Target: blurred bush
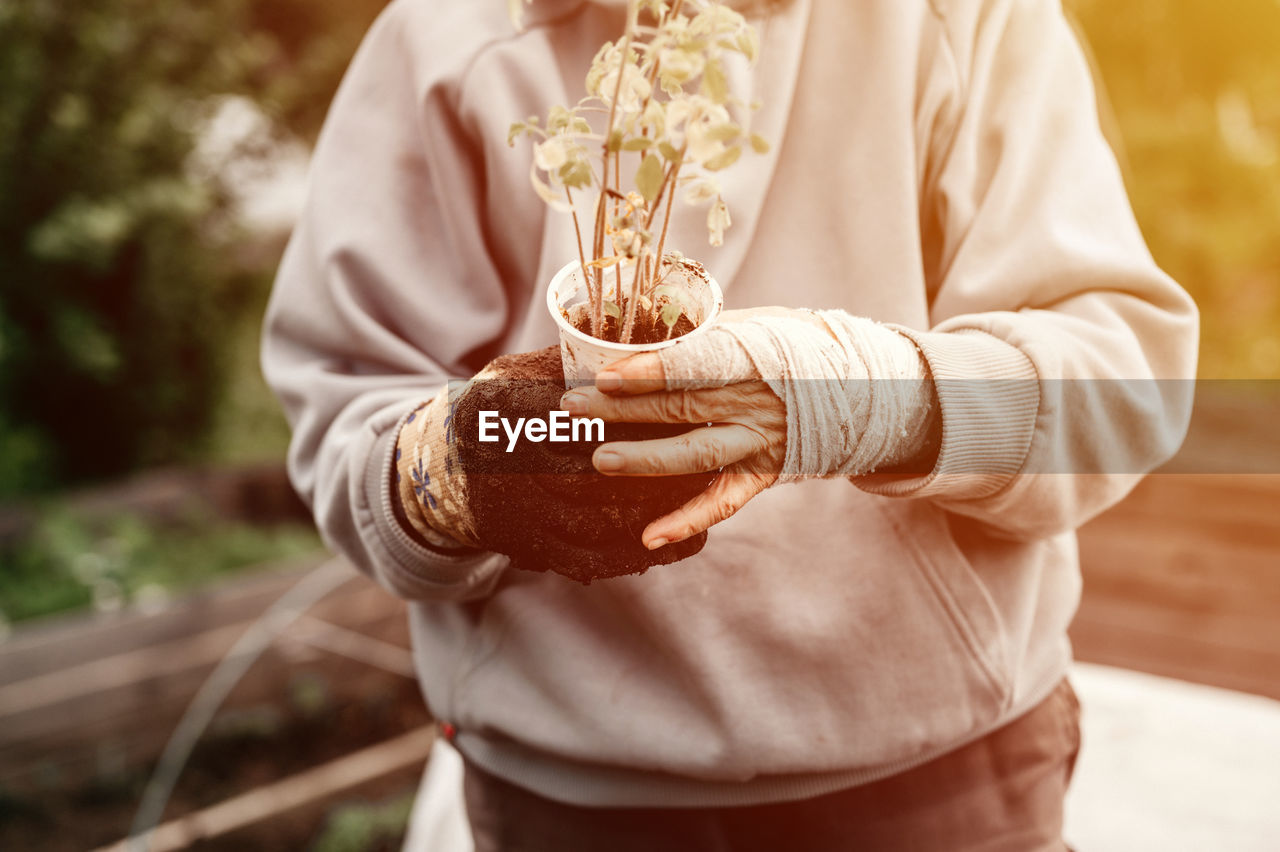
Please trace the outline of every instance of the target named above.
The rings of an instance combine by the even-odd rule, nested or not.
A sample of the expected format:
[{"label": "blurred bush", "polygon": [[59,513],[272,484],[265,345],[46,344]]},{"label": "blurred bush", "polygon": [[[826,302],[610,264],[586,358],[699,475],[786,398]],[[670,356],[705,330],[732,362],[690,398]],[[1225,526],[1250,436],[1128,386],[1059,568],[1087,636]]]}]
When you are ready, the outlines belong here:
[{"label": "blurred bush", "polygon": [[130,605],[144,609],[161,606],[175,593],[246,567],[315,554],[322,547],[318,535],[310,524],[246,525],[194,512],[180,522],[163,522],[126,512],[98,518],[83,517],[64,508],[50,508],[41,514],[30,533],[14,544],[0,544],[0,640],[8,623],[87,606],[109,613]]},{"label": "blurred bush", "polygon": [[1202,311],[1201,378],[1280,378],[1280,4],[1273,0],[1225,0],[1213,4],[1190,0],[1067,0],[1088,37],[1110,96],[1127,155],[1129,186],[1135,210],[1157,261],[1194,295]]},{"label": "blurred bush", "polygon": [[313,852],[392,852],[401,848],[412,812],[414,795],[411,791],[380,803],[348,802],[335,809],[327,818],[325,823],[312,845]]},{"label": "blurred bush", "polygon": [[346,63],[382,0],[257,0],[156,3],[151,0],[102,0],[88,5],[44,0],[0,2],[0,497],[43,491],[59,485],[198,456],[221,390],[229,332],[240,318],[259,307],[275,257],[246,250],[255,237],[240,230],[219,177],[190,168],[189,155],[222,95],[250,96],[273,121],[274,134],[313,137]]}]

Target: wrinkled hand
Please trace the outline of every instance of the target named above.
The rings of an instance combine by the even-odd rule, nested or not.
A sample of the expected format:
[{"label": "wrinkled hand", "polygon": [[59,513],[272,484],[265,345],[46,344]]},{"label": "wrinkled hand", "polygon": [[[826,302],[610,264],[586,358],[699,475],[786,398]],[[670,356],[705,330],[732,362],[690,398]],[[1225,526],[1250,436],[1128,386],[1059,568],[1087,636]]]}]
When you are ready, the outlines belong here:
[{"label": "wrinkled hand", "polygon": [[595,385],[565,393],[560,406],[575,416],[598,417],[608,422],[691,424],[700,428],[658,440],[605,443],[593,453],[595,469],[612,476],[666,476],[719,471],[711,486],[678,508],[651,522],[641,535],[645,546],[655,548],[693,536],[726,519],[771,485],[811,476],[857,476],[894,469],[908,461],[930,467],[940,435],[935,393],[925,361],[910,338],[892,328],[839,311],[818,312],[777,308],[725,312],[707,332],[666,349],[622,359],[597,375]]},{"label": "wrinkled hand", "polygon": [[[649,549],[689,538],[728,518],[776,481],[782,469],[787,437],[786,409],[781,399],[759,378],[735,381],[720,387],[669,390],[662,359],[657,353],[645,353],[620,360],[596,376],[595,386],[577,389],[564,395],[561,408],[576,416],[599,417],[609,422],[676,423],[702,426],[675,437],[646,441],[606,443],[597,448],[592,459],[597,470],[608,475],[659,476],[721,471],[710,487],[679,508],[647,525],[641,538]],[[724,311],[718,323],[730,323],[751,317],[793,315],[811,322],[809,314],[780,308]]]}]

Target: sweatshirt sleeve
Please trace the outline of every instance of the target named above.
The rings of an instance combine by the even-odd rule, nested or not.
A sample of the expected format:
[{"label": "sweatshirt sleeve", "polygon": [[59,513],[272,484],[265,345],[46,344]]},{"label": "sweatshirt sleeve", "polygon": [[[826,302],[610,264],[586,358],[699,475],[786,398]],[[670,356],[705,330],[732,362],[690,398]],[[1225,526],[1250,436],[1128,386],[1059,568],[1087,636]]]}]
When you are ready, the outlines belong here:
[{"label": "sweatshirt sleeve", "polygon": [[393,483],[396,438],[404,418],[449,380],[474,374],[478,353],[500,336],[507,315],[503,287],[483,245],[471,148],[451,108],[447,85],[430,83],[407,39],[421,21],[406,21],[408,4],[394,2],[371,29],[340,87],[314,153],[305,208],[279,268],[265,323],[262,352],[263,373],[281,400],[294,432],[287,462],[292,483],[311,509],[325,542],[397,595],[416,599],[459,600],[488,594],[507,562],[491,552],[431,550],[409,534],[396,518]]},{"label": "sweatshirt sleeve", "polygon": [[942,444],[937,464],[929,475],[911,478],[865,478],[858,486],[881,495],[926,498],[1015,538],[1036,538],[1073,529],[1121,499],[1141,477],[1177,451],[1189,420],[1198,336],[1198,314],[1189,296],[1154,264],[1134,219],[1117,164],[1099,128],[1089,68],[1056,0],[991,0],[941,4],[952,62],[947,71],[953,90],[944,120],[931,124],[930,159],[922,194],[923,241],[931,275],[930,330],[898,329],[916,341],[933,374],[942,416]]}]

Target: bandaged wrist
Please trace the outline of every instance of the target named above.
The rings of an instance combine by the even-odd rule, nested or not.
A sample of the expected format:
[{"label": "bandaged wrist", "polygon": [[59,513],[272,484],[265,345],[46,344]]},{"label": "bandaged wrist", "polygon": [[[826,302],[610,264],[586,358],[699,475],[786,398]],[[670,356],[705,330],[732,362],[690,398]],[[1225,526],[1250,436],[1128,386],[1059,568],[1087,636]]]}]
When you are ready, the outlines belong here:
[{"label": "bandaged wrist", "polygon": [[660,352],[669,388],[689,389],[713,387],[760,377],[784,403],[787,414],[787,445],[780,482],[815,476],[858,476],[899,465],[919,455],[929,442],[934,395],[925,361],[912,341],[881,324],[840,311],[816,311],[810,316],[756,316],[714,327],[687,346],[675,346]]}]

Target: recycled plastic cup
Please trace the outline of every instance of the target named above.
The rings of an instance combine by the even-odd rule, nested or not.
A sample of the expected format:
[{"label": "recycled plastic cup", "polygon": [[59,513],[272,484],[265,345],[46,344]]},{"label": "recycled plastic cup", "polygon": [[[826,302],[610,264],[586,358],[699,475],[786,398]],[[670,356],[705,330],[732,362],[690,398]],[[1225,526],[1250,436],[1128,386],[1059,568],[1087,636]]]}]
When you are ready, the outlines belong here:
[{"label": "recycled plastic cup", "polygon": [[[671,285],[686,289],[685,312],[696,328],[682,336],[651,343],[625,344],[601,340],[579,330],[569,321],[568,314],[577,305],[585,304],[588,299],[586,282],[579,260],[567,264],[553,277],[548,286],[546,300],[547,308],[559,331],[561,356],[566,388],[593,383],[596,374],[609,364],[633,354],[656,351],[681,344],[702,333],[713,324],[723,309],[723,293],[717,282],[709,276],[688,275]],[[619,303],[614,287],[616,279],[611,273],[605,277],[605,298]],[[631,279],[625,272],[622,277],[625,283]]]}]

